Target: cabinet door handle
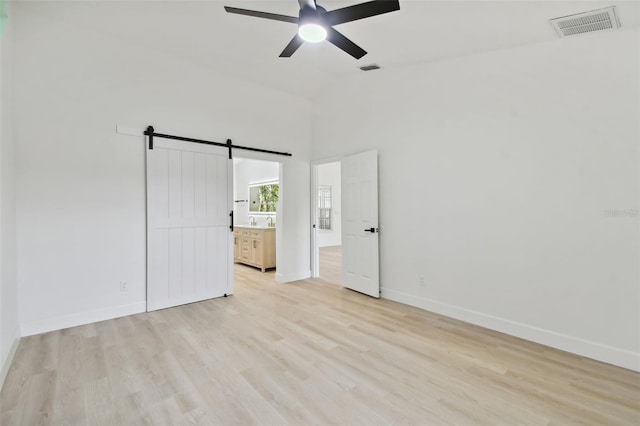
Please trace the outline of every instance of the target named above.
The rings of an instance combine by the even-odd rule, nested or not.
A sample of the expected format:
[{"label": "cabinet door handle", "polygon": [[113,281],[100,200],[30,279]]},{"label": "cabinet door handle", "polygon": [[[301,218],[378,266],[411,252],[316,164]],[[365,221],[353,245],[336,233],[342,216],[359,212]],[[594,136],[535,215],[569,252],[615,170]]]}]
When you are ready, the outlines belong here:
[{"label": "cabinet door handle", "polygon": [[256,240],[253,240],[253,248],[256,248]]}]

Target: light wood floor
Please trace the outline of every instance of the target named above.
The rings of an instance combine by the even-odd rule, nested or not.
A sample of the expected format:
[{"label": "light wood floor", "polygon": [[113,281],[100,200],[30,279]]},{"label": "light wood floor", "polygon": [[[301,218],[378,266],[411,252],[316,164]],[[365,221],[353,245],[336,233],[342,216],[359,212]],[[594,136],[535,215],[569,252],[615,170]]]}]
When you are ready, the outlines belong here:
[{"label": "light wood floor", "polygon": [[69,424],[86,425],[150,424],[295,425],[318,424],[510,425],[517,424],[640,424],[640,374],[541,346],[393,302],[369,298],[319,279],[283,285],[272,282],[275,275],[237,264],[236,294],[229,297],[23,338],[0,396],[1,425]]},{"label": "light wood floor", "polygon": [[328,247],[323,247],[319,249],[320,271],[320,278],[328,283],[332,283],[340,285],[342,282],[342,246],[330,246]]}]

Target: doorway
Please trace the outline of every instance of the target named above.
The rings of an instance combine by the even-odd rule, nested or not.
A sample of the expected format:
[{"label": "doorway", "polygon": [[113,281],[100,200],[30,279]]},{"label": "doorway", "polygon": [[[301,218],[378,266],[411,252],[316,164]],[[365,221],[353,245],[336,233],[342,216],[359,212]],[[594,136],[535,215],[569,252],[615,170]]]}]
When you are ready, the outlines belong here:
[{"label": "doorway", "polygon": [[[334,269],[338,255],[340,260],[340,280],[334,273],[333,280],[344,287],[376,298],[380,297],[379,249],[378,196],[378,150],[371,150],[341,158],[339,165],[328,162],[312,163],[312,259],[312,278],[322,277],[322,257],[330,261],[333,257]],[[320,246],[326,244],[319,228],[329,218],[333,223],[340,223],[340,248],[331,253],[323,252]],[[327,186],[331,187],[331,201],[328,206],[321,197]],[[335,204],[338,199],[341,207],[336,209]],[[340,197],[334,194],[339,187]],[[322,211],[328,207],[330,212]],[[330,240],[333,245],[336,240]]]},{"label": "doorway", "polygon": [[314,277],[318,277],[328,282],[342,285],[342,234],[341,225],[342,221],[341,212],[341,166],[339,161],[314,165],[314,181],[313,185],[314,209],[315,239],[313,258],[316,260],[315,265]]},{"label": "doorway", "polygon": [[280,188],[281,163],[277,162],[247,158],[234,158],[233,163],[234,172],[233,193],[234,226],[233,253],[234,268],[236,275],[241,271],[246,274],[260,273],[265,274],[262,278],[273,277],[277,268],[276,247],[276,235],[278,224],[278,211],[281,205],[282,194]]}]

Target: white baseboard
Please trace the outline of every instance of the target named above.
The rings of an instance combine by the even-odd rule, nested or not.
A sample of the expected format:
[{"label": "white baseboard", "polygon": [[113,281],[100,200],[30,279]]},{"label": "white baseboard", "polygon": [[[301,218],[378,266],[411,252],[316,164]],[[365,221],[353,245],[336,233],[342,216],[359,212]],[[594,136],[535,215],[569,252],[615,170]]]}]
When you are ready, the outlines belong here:
[{"label": "white baseboard", "polygon": [[309,269],[304,271],[299,271],[294,273],[284,274],[276,272],[275,277],[276,282],[283,283],[291,282],[306,279],[311,277],[311,273]]},{"label": "white baseboard", "polygon": [[630,351],[540,328],[494,316],[405,293],[383,288],[381,296],[387,299],[424,309],[433,312],[531,341],[593,359],[635,371],[640,371],[640,354]]},{"label": "white baseboard", "polygon": [[14,335],[15,336],[11,347],[4,362],[0,371],[0,391],[4,384],[5,380],[7,376],[20,341],[20,329],[16,328]]},{"label": "white baseboard", "polygon": [[21,328],[22,336],[28,336],[61,329],[88,324],[120,317],[146,312],[146,302],[143,301],[134,303],[90,311],[67,315],[29,322],[23,323]]}]

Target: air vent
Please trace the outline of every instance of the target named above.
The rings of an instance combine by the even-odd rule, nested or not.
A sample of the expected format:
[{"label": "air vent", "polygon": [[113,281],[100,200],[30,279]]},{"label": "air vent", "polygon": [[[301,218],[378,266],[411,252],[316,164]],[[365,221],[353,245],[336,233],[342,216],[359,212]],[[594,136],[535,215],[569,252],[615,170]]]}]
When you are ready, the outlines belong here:
[{"label": "air vent", "polygon": [[550,21],[559,36],[563,37],[592,32],[615,29],[619,28],[620,24],[614,6],[602,9],[551,19]]},{"label": "air vent", "polygon": [[369,71],[381,69],[379,68],[381,67],[376,64],[371,64],[369,65],[368,65],[360,67],[361,70],[364,71]]}]

